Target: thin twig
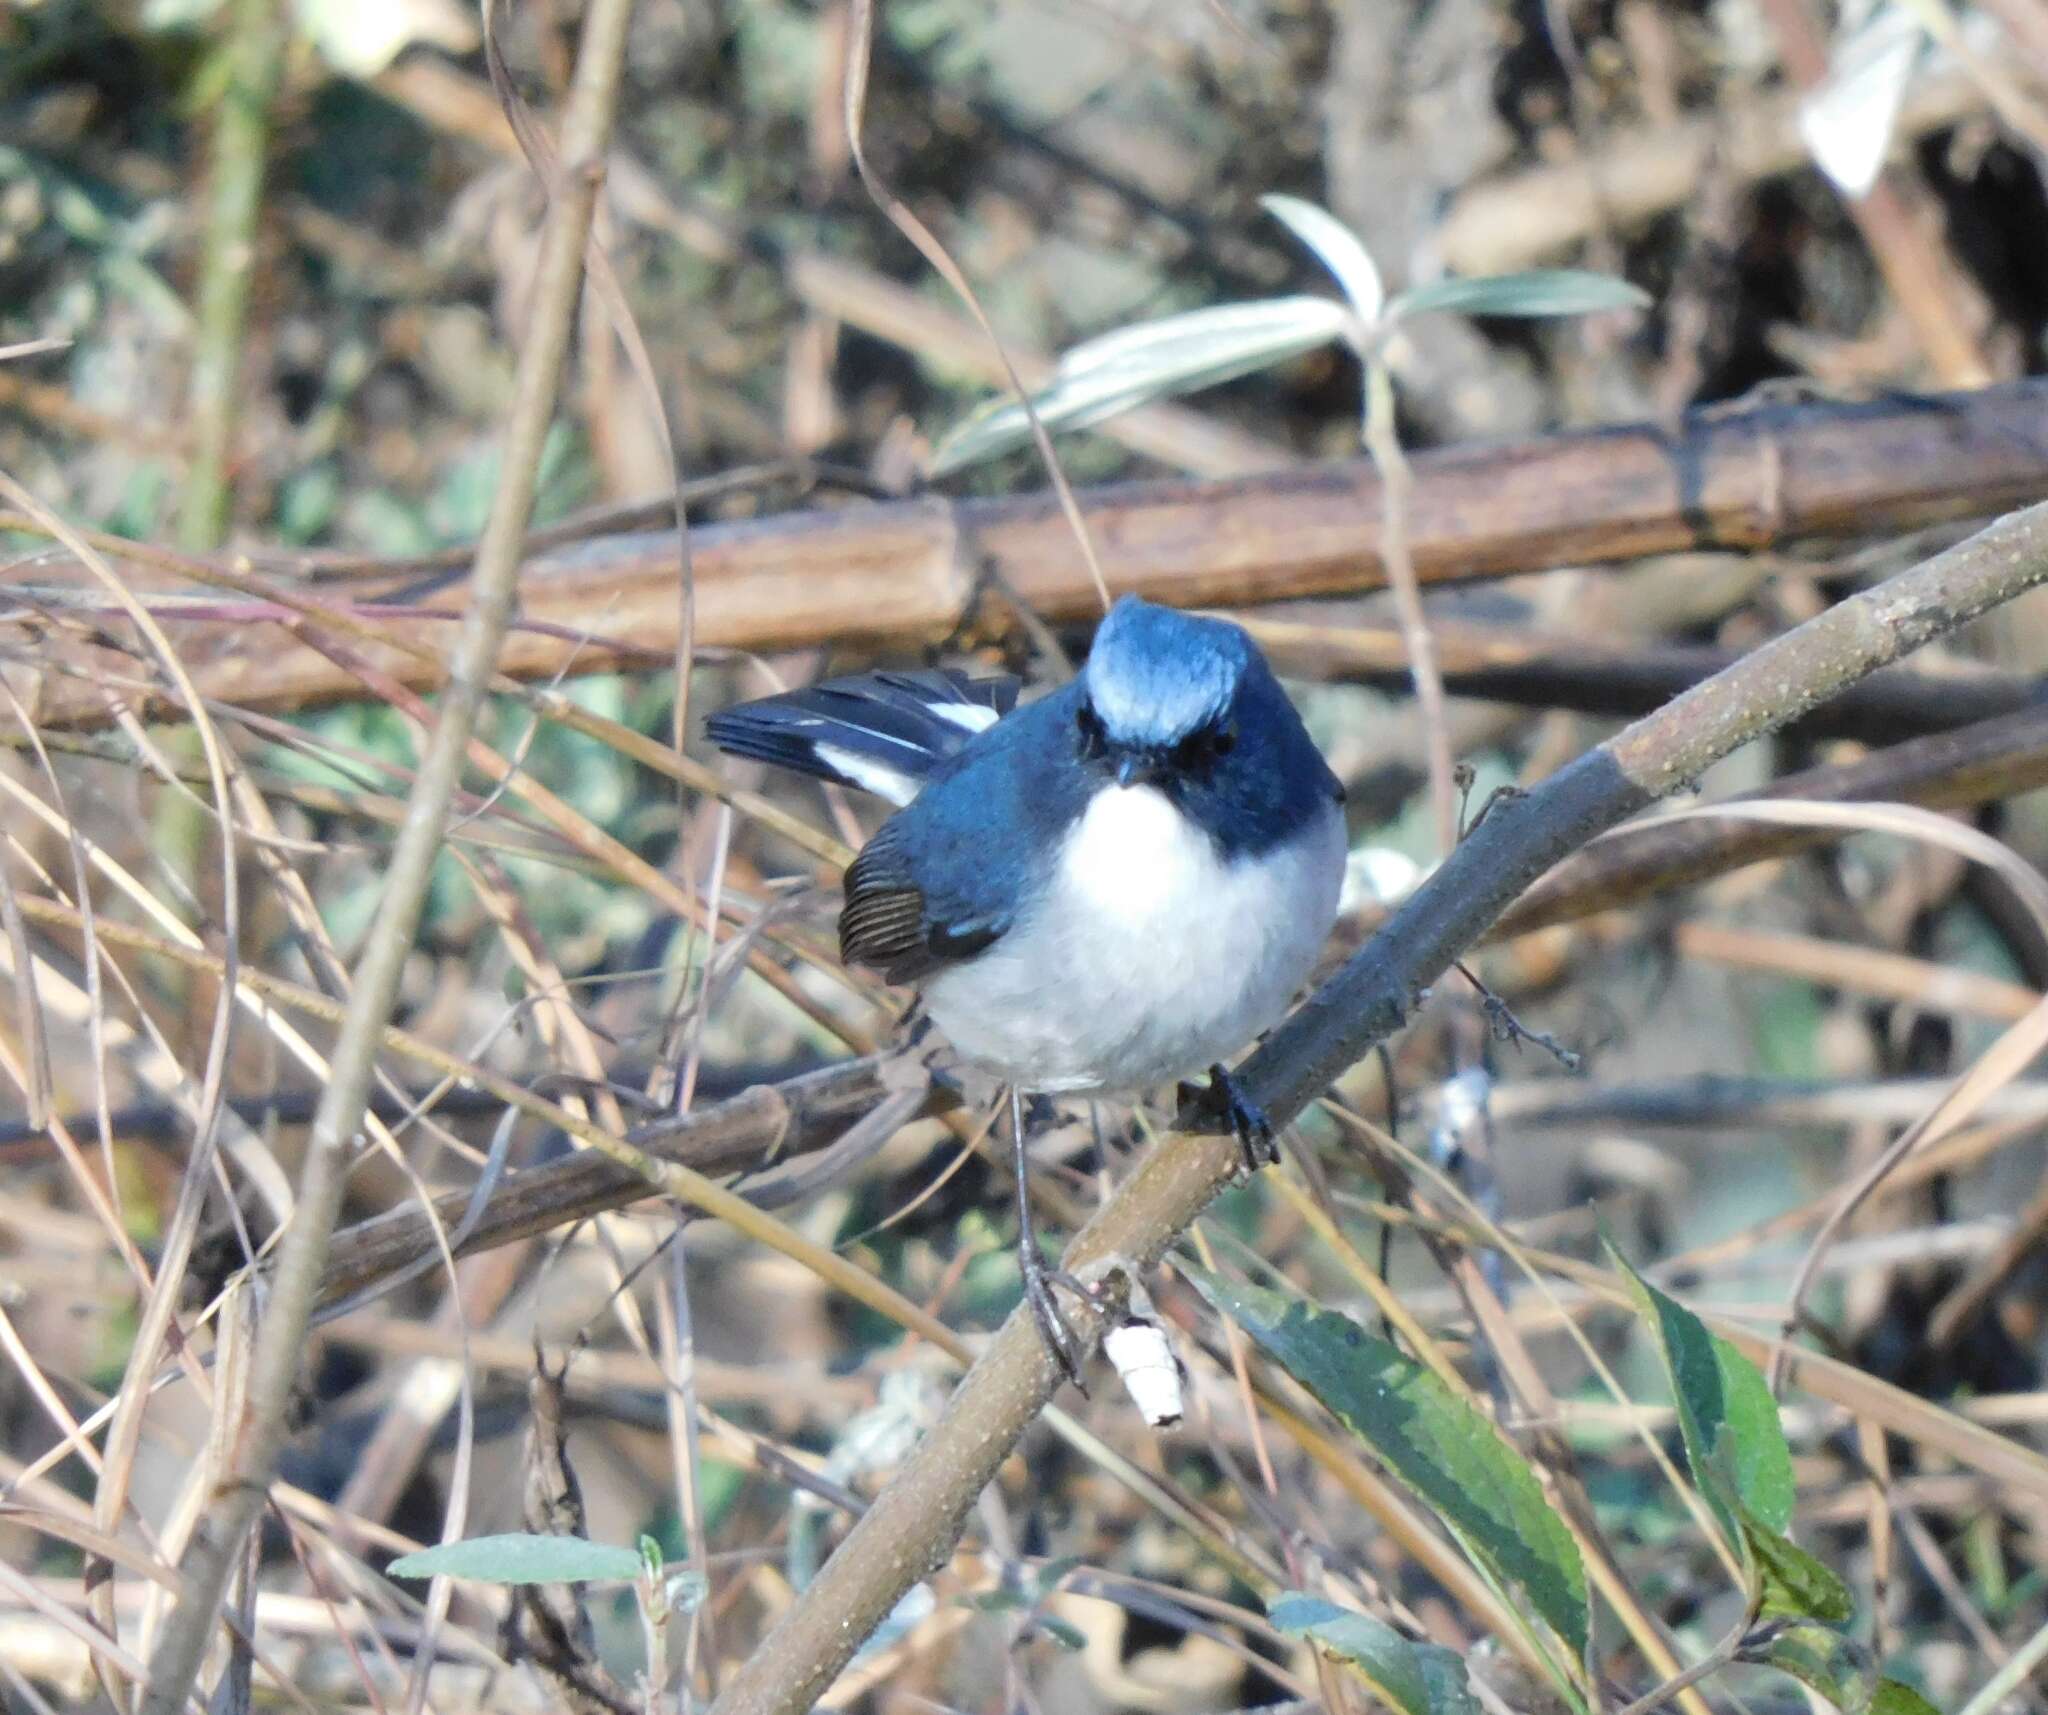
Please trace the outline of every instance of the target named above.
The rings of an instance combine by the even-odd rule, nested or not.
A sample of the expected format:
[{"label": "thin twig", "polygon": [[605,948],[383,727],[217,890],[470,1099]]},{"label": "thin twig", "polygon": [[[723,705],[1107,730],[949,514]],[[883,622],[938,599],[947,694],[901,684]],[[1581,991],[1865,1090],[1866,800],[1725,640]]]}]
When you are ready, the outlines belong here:
[{"label": "thin twig", "polygon": [[1995,1715],[2005,1700],[2024,1688],[2030,1675],[2048,1660],[2048,1624],[2044,1624],[1965,1705],[1959,1715]]},{"label": "thin twig", "polygon": [[286,34],[281,0],[238,0],[228,13],[223,80],[214,113],[195,350],[189,392],[193,453],[186,479],[179,534],[186,547],[203,551],[218,547],[226,532],[232,506],[232,459],[247,331],[246,314],[253,281],[271,112],[283,63]]},{"label": "thin twig", "polygon": [[1110,590],[1085,519],[1022,377],[963,270],[921,219],[886,183],[870,162],[865,145],[865,114],[874,19],[874,0],[851,0],[846,37],[845,116],[850,152],[861,181],[878,206],[962,299],[1001,361],[1005,380],[1024,410],[1035,445],[1091,579],[1101,609],[1106,612],[1111,604]]},{"label": "thin twig", "polygon": [[528,337],[522,349],[504,456],[504,475],[478,548],[470,601],[431,743],[421,763],[333,1056],[332,1073],[312,1128],[295,1215],[284,1236],[250,1376],[247,1412],[231,1467],[180,1563],[182,1592],[151,1657],[143,1715],[178,1715],[192,1690],[240,1545],[263,1505],[283,1439],[288,1402],[304,1353],[306,1331],[344,1183],[351,1142],[360,1128],[382,1032],[398,990],[472,727],[513,609],[521,539],[527,523],[581,285],[582,261],[616,103],[632,0],[594,0],[587,15],[563,132],[564,179],[553,198],[541,249]]}]

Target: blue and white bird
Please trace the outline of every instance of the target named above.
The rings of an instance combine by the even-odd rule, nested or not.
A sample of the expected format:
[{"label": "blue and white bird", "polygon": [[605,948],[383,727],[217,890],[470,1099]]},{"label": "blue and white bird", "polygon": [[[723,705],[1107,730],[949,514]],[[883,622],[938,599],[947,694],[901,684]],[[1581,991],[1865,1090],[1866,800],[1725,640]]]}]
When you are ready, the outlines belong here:
[{"label": "blue and white bird", "polygon": [[839,932],[843,958],[920,989],[931,1019],[967,1063],[1010,1086],[1026,1290],[1053,1354],[1077,1380],[1078,1352],[1050,1294],[1051,1273],[1034,1241],[1025,1192],[1022,1093],[1140,1094],[1207,1068],[1213,1111],[1237,1132],[1252,1168],[1273,1157],[1270,1127],[1234,1086],[1223,1064],[1279,1018],[1308,975],[1335,918],[1346,853],[1342,790],[1255,644],[1239,626],[1123,597],[1100,626],[1083,672],[1069,685],[1020,707],[1018,681],[939,671],[869,673],[738,706],[713,716],[706,730],[721,748],[866,790],[900,805],[848,867]]}]

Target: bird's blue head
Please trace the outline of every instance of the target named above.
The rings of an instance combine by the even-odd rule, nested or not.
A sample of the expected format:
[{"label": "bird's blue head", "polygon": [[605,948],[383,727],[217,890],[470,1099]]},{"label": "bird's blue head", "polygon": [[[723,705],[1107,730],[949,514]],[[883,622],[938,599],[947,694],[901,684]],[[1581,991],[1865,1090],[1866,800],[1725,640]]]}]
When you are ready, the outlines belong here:
[{"label": "bird's blue head", "polygon": [[1260,661],[1244,631],[1227,622],[1189,615],[1127,595],[1120,599],[1098,630],[1083,675],[1084,699],[1079,713],[1084,748],[1127,784],[1205,765],[1230,752],[1237,740],[1236,713],[1240,695]]},{"label": "bird's blue head", "polygon": [[1229,622],[1189,615],[1126,595],[1100,625],[1083,673],[1071,690],[1079,760],[1104,784],[1153,786],[1211,835],[1225,854],[1260,851],[1289,836],[1343,794],[1257,647],[1243,629]]}]

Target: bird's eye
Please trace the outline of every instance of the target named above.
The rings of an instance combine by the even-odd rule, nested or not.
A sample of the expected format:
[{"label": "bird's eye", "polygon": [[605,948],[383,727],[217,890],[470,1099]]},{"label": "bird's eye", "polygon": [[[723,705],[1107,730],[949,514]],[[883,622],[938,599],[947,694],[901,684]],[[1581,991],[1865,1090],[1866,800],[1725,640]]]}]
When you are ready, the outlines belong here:
[{"label": "bird's eye", "polygon": [[1090,704],[1083,703],[1076,712],[1076,721],[1080,754],[1085,759],[1099,755],[1105,747],[1105,737],[1101,721]]},{"label": "bird's eye", "polygon": [[1177,768],[1185,772],[1205,770],[1234,747],[1236,732],[1227,722],[1199,728],[1174,746],[1173,761]]}]

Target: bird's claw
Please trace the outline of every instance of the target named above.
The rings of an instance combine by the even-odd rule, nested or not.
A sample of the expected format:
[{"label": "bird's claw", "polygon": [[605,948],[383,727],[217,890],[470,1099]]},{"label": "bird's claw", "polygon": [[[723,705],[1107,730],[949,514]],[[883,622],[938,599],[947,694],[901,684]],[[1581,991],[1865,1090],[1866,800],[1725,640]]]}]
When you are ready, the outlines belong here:
[{"label": "bird's claw", "polygon": [[1031,1309],[1044,1344],[1065,1378],[1086,1397],[1088,1391],[1082,1375],[1083,1344],[1059,1309],[1053,1289],[1059,1285],[1092,1303],[1095,1297],[1088,1287],[1072,1276],[1051,1266],[1034,1238],[1027,1233],[1020,1242],[1018,1253],[1024,1296]]},{"label": "bird's claw", "polygon": [[1184,1083],[1180,1090],[1191,1111],[1211,1121],[1219,1130],[1228,1129],[1239,1141],[1247,1174],[1254,1174],[1265,1166],[1279,1163],[1280,1155],[1274,1128],[1262,1108],[1248,1096],[1243,1087],[1227,1069],[1219,1064],[1210,1067],[1210,1081],[1205,1089]]}]

